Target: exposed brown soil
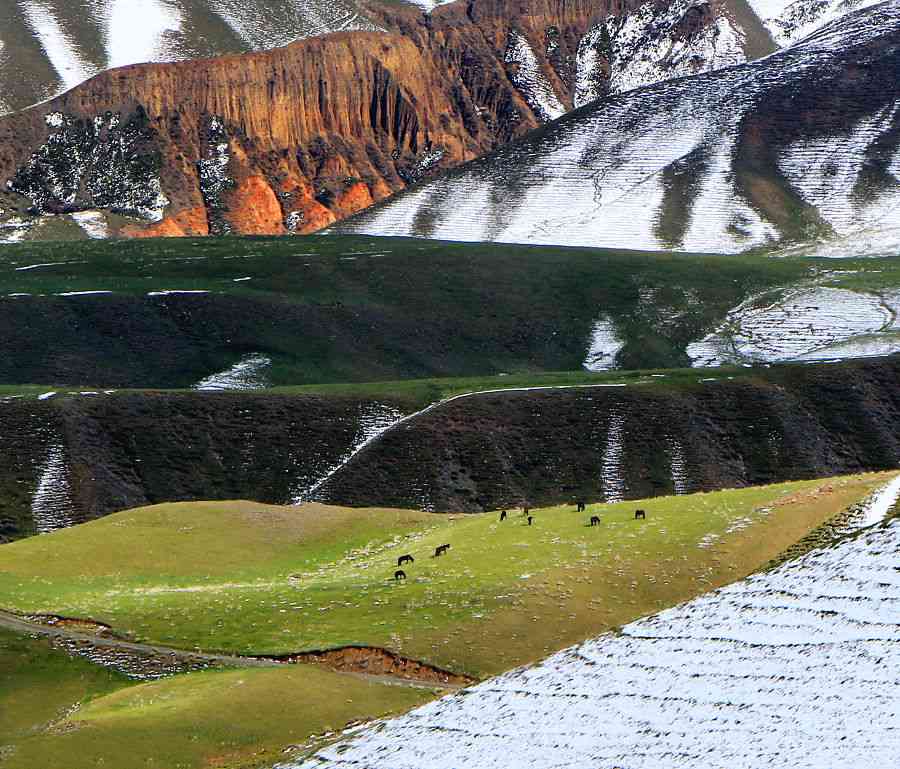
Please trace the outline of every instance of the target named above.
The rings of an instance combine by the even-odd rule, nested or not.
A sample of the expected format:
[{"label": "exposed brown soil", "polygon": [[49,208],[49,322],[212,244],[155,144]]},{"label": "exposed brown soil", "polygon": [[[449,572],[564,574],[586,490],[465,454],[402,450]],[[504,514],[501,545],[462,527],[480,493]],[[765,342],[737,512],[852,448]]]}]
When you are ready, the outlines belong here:
[{"label": "exposed brown soil", "polygon": [[441,669],[416,660],[402,657],[388,650],[375,647],[349,646],[337,649],[315,652],[309,652],[276,658],[282,661],[292,663],[310,663],[319,664],[337,671],[379,676],[386,676],[419,682],[432,682],[438,684],[456,686],[464,686],[475,682],[472,678]]}]

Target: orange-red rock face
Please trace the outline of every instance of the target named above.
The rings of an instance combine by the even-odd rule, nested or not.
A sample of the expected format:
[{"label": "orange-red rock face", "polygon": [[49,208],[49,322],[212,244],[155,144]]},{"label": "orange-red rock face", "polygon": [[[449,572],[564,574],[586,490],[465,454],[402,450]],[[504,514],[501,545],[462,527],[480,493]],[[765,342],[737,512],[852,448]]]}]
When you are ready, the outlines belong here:
[{"label": "orange-red rock face", "polygon": [[[200,61],[132,66],[103,73],[64,95],[32,109],[0,119],[0,184],[22,194],[37,211],[61,212],[86,208],[106,208],[159,221],[125,229],[127,235],[188,235],[225,232],[267,234],[313,232],[390,195],[424,175],[475,158],[537,126],[539,120],[512,83],[503,57],[511,28],[528,37],[540,58],[540,67],[566,107],[571,106],[572,81],[564,66],[588,27],[607,14],[639,4],[636,0],[486,0],[443,6],[427,17],[407,8],[383,12],[381,23],[397,33],[349,32],[308,39],[274,51]],[[552,57],[545,37],[551,27],[557,37]],[[65,178],[65,185],[51,183],[50,178]]]}]

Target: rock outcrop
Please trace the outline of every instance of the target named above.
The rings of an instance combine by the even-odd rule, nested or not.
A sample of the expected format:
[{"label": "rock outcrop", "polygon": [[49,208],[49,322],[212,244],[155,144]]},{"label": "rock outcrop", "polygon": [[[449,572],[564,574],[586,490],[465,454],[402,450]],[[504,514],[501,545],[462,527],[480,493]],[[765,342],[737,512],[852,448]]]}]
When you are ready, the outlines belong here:
[{"label": "rock outcrop", "polygon": [[356,31],[311,38],[272,51],[178,63],[136,65],[104,72],[58,98],[0,120],[0,226],[12,238],[26,237],[30,216],[98,209],[135,218],[135,223],[111,227],[112,234],[184,235],[312,232],[365,208],[425,176],[489,152],[578,104],[606,93],[744,60],[751,46],[732,35],[738,24],[729,4],[721,2],[614,0],[486,0],[466,3],[460,0],[425,15],[410,7],[370,9],[369,17],[391,33]]}]

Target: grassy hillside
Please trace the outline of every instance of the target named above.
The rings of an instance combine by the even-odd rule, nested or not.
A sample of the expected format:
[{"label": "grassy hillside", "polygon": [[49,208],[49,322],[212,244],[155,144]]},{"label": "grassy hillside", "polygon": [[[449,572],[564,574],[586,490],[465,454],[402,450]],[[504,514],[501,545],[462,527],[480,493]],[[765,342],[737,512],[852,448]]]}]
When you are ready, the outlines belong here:
[{"label": "grassy hillside", "polygon": [[286,745],[306,743],[311,737],[342,729],[348,722],[405,711],[433,696],[429,690],[388,685],[310,666],[191,673],[140,685],[113,672],[56,650],[44,641],[21,637],[0,630],[0,764],[6,769],[86,769],[104,765],[120,769],[144,769],[148,766],[184,769],[265,765],[277,761]]},{"label": "grassy hillside", "polygon": [[[884,481],[886,474],[822,480],[588,508],[587,514],[576,514],[571,507],[537,510],[534,527],[515,514],[501,524],[496,514],[451,517],[396,510],[352,510],[315,506],[280,508],[242,502],[165,505],[130,511],[56,533],[0,547],[0,606],[24,612],[47,612],[105,621],[122,634],[175,646],[259,653],[283,653],[355,645],[379,646],[459,672],[486,676],[747,575]],[[398,555],[414,554],[405,584],[392,581]],[[448,555],[433,559],[434,548],[444,542],[453,545]],[[647,522],[633,521],[635,507],[647,509]],[[587,526],[591,514],[601,516],[600,527]]]},{"label": "grassy hillside", "polygon": [[[0,249],[0,383],[107,387],[187,387],[255,352],[271,358],[266,381],[278,385],[576,370],[582,368],[595,322],[611,318],[624,344],[617,361],[622,368],[687,366],[686,345],[716,327],[729,309],[761,290],[816,279],[821,285],[900,287],[900,260],[842,260],[841,273],[832,275],[833,262],[739,257],[672,255],[622,251],[450,243],[387,238],[329,236],[282,239],[263,238],[23,244]],[[158,295],[166,291],[209,292]]]}]

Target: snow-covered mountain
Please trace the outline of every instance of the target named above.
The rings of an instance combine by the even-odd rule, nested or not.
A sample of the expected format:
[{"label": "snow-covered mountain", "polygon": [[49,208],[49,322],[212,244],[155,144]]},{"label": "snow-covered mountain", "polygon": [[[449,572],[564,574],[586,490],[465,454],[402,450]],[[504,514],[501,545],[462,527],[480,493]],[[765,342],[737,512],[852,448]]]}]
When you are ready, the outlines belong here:
[{"label": "snow-covered mountain", "polygon": [[177,60],[284,46],[295,39],[340,30],[378,28],[353,0],[157,0],[13,0],[0,6],[0,113],[25,107],[75,86],[102,70],[135,63]]},{"label": "snow-covered mountain", "polygon": [[840,16],[797,44],[763,59],[720,71],[667,82],[588,105],[518,142],[395,197],[339,225],[342,232],[422,236],[456,240],[542,243],[697,251],[736,252],[777,242],[806,243],[867,233],[868,242],[879,243],[877,233],[896,224],[900,215],[900,3],[891,0]]}]

